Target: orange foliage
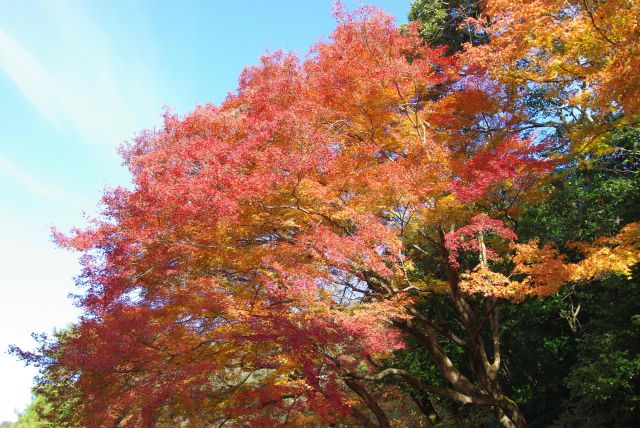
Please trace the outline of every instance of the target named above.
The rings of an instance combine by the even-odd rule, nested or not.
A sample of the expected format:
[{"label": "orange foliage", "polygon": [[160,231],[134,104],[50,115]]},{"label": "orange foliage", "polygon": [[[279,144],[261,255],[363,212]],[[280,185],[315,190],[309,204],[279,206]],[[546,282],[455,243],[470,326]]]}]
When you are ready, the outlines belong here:
[{"label": "orange foliage", "polygon": [[473,23],[490,36],[490,43],[470,48],[463,57],[468,64],[477,64],[501,81],[511,85],[544,84],[555,86],[567,103],[581,110],[584,115],[602,120],[607,115],[621,108],[628,116],[640,112],[640,86],[637,77],[640,73],[640,3],[636,0],[486,0],[483,17]]},{"label": "orange foliage", "polygon": [[[476,75],[462,77],[464,68],[423,43],[413,25],[401,32],[389,16],[366,6],[354,15],[339,11],[339,23],[330,40],[316,45],[306,59],[276,51],[242,73],[238,89],[219,106],[203,105],[184,117],[166,113],[164,128],[144,134],[122,151],[135,181],[132,190],[119,188],[105,194],[103,215],[90,228],[56,235],[59,244],[83,252],[84,270],[78,281],[87,288],[80,302],[86,313],[72,335],[49,350],[60,364],[52,367],[84,395],[79,415],[82,426],[151,426],[159,417],[189,415],[190,421],[231,419],[239,426],[281,426],[294,419],[298,424],[325,424],[356,415],[362,393],[345,374],[351,371],[373,372],[373,360],[404,346],[401,327],[417,314],[413,303],[426,293],[446,291],[460,301],[475,294],[518,301],[555,292],[564,283],[595,278],[606,272],[624,273],[639,260],[639,225],[630,225],[616,236],[575,247],[586,255],[580,263],[569,263],[550,244],[518,243],[512,227],[521,203],[533,200],[558,161],[543,138],[526,138],[512,129],[524,114],[510,107],[503,82],[552,80],[578,82],[567,103],[588,103],[607,113],[618,106],[634,113],[638,106],[638,49],[637,2],[617,0],[596,5],[582,2],[488,0],[490,44],[471,49],[460,60]],[[456,397],[471,401],[485,393],[460,380]],[[440,359],[443,372],[453,368],[432,342],[426,348]],[[428,273],[416,268],[426,255],[434,268]],[[495,397],[483,397],[493,407]],[[464,379],[458,372],[447,379]]]}]

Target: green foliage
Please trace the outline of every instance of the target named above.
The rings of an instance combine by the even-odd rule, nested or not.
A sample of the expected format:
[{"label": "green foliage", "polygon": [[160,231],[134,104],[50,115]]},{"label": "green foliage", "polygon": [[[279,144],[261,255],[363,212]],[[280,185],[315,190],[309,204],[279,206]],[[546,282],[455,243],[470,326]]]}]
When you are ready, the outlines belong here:
[{"label": "green foliage", "polygon": [[602,282],[596,282],[565,290],[558,295],[545,300],[536,299],[522,304],[519,309],[506,314],[504,339],[505,357],[504,381],[510,385],[512,396],[521,406],[527,416],[530,427],[556,426],[561,427],[603,426],[613,422],[613,426],[632,426],[631,421],[639,418],[638,403],[640,396],[640,333],[635,323],[640,312],[640,286],[637,280],[629,281],[625,278],[618,277]]},{"label": "green foliage", "polygon": [[[553,420],[558,427],[634,426],[631,421],[639,419],[638,404],[640,397],[640,335],[637,324],[640,311],[640,287],[637,279],[640,272],[636,271],[632,281],[621,277],[585,284],[577,284],[546,300],[532,300],[512,309],[505,324],[505,347],[508,351],[506,368],[516,400],[521,404],[531,427],[550,426]],[[590,241],[598,236],[615,234],[624,224],[640,219],[640,201],[637,196],[640,191],[640,128],[627,127],[613,132],[607,141],[612,151],[579,167],[550,185],[551,198],[530,209],[519,226],[518,233],[522,238],[540,236],[554,241],[560,246],[572,241]]]},{"label": "green foliage", "polygon": [[[634,421],[640,420],[640,332],[637,322],[640,311],[640,282],[636,279],[630,282],[623,278],[615,278],[600,284],[590,284],[591,290],[581,290],[578,294],[581,304],[587,310],[581,317],[580,333],[576,341],[576,362],[571,368],[565,382],[569,390],[569,398],[563,403],[564,411],[557,420],[555,426],[566,427],[634,426]],[[636,270],[635,279],[640,274],[640,270]]]},{"label": "green foliage", "polygon": [[563,177],[550,185],[548,191],[553,195],[548,200],[534,207],[525,214],[523,223],[518,230],[519,236],[524,239],[540,236],[550,239],[559,244],[563,244],[569,241],[589,241],[601,235],[610,235],[618,231],[621,226],[640,218],[640,200],[637,196],[640,192],[640,128],[627,127],[613,132],[608,141],[611,152],[568,173]]},{"label": "green foliage", "polygon": [[463,43],[469,42],[473,44],[482,43],[485,39],[483,35],[475,32],[473,28],[463,22],[469,17],[476,17],[480,12],[479,2],[471,0],[414,0],[408,16],[410,21],[418,21],[422,24],[421,34],[432,46],[448,45],[450,54],[462,49]]},{"label": "green foliage", "polygon": [[44,417],[54,411],[52,407],[43,396],[36,395],[34,399],[24,412],[20,414],[17,422],[11,428],[59,428],[44,419]]},{"label": "green foliage", "polygon": [[[504,366],[502,375],[504,383],[508,385],[514,398],[521,406],[531,427],[546,426],[555,419],[561,410],[561,398],[568,397],[568,391],[564,383],[567,371],[575,359],[575,338],[568,323],[558,315],[567,307],[567,291],[546,299],[534,299],[524,303],[517,307],[505,307],[503,328]],[[555,397],[551,401],[548,397]]]}]

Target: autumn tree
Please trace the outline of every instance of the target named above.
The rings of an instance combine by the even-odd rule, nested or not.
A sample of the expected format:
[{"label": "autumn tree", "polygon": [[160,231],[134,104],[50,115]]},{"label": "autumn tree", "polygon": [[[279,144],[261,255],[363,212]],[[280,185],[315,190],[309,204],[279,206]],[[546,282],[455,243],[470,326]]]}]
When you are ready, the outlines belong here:
[{"label": "autumn tree", "polygon": [[554,99],[554,109],[545,110],[545,119],[549,125],[565,127],[577,150],[583,151],[600,144],[615,123],[637,123],[639,89],[637,78],[640,71],[638,63],[640,52],[637,41],[640,36],[640,4],[637,0],[604,1],[582,0],[563,1],[555,0],[530,0],[512,1],[490,0],[486,2],[480,18],[467,20],[476,25],[476,31],[483,33],[490,39],[489,43],[468,48],[463,60],[470,66],[479,66],[492,78],[520,96],[535,89],[543,93],[547,101]]},{"label": "autumn tree", "polygon": [[[522,103],[511,103],[517,93],[495,71],[513,65],[508,55],[494,68],[482,63],[485,48],[498,49],[502,32],[490,33],[490,42],[455,58],[424,43],[415,24],[400,31],[391,18],[374,8],[364,7],[353,14],[337,10],[338,24],[329,41],[317,44],[305,59],[281,52],[270,54],[242,73],[238,89],[219,106],[205,105],[182,117],[167,112],[162,129],[145,132],[122,151],[133,178],[132,189],[117,188],[104,195],[102,215],[86,229],[54,234],[59,245],[81,251],[84,268],[77,281],[84,290],[78,301],[86,313],[73,330],[43,343],[39,351],[20,355],[42,367],[41,390],[61,399],[77,399],[73,423],[87,427],[180,425],[185,426],[319,426],[341,422],[389,428],[396,417],[389,403],[409,405],[412,398],[428,424],[433,409],[416,399],[417,393],[486,408],[505,427],[526,427],[524,416],[502,386],[501,312],[505,306],[556,293],[562,286],[616,273],[627,275],[640,256],[640,226],[632,222],[612,235],[570,245],[576,257],[568,258],[554,244],[536,239],[519,241],[515,228],[525,207],[544,199],[543,185],[572,160],[569,140],[526,132],[536,120]],[[436,368],[442,382],[432,383],[395,364],[391,354],[410,343],[415,343]],[[635,105],[618,96],[618,107],[633,114]],[[464,358],[451,354],[452,344],[463,351]]]},{"label": "autumn tree", "polygon": [[[552,194],[552,200],[523,207],[525,212],[514,225],[519,236],[554,242],[561,246],[569,240],[591,240],[599,234],[615,235],[626,223],[639,220],[635,199],[638,155],[637,138],[627,124],[637,124],[637,109],[621,108],[613,93],[600,86],[601,76],[615,76],[616,71],[607,67],[585,79],[584,73],[567,74],[563,79],[546,78],[556,60],[586,64],[638,63],[637,54],[625,46],[634,45],[634,24],[638,18],[636,4],[629,2],[616,9],[606,7],[604,2],[568,6],[566,2],[523,2],[510,3],[489,1],[481,3],[488,11],[466,22],[480,24],[472,27],[475,34],[484,35],[482,46],[476,41],[457,57],[466,65],[462,71],[476,88],[476,108],[470,110],[469,93],[460,92],[447,96],[452,109],[445,109],[440,128],[459,140],[472,133],[483,139],[510,130],[559,143],[557,155],[564,158],[553,181],[539,188],[545,199]],[[628,403],[638,399],[631,382],[622,382],[611,367],[633,367],[635,347],[631,341],[613,340],[633,328],[625,314],[633,310],[636,282],[619,278],[615,280],[576,283],[549,301],[529,300],[524,304],[504,307],[506,342],[503,347],[508,368],[504,380],[511,397],[524,404],[533,426],[546,426],[556,418],[563,402],[545,400],[549,390],[556,397],[562,397],[563,375],[580,381],[568,381],[572,391],[597,391],[607,382],[610,391],[625,388],[629,396],[599,395],[608,399],[606,406],[594,405],[594,399],[583,392],[570,398],[575,414],[558,425],[594,423],[598,427],[604,419],[625,425],[624,415],[632,415]],[[400,363],[433,381],[440,381],[432,372],[433,366],[411,345],[401,353]],[[457,2],[416,2],[412,6],[412,15],[431,24],[441,15],[430,15],[431,8],[438,7],[459,15]],[[596,350],[575,354],[576,340],[588,351],[587,338],[606,344],[615,363],[606,365],[588,361]],[[589,10],[599,23],[627,34],[614,45],[598,45]],[[592,40],[596,49],[548,50],[541,40],[546,38],[565,43],[572,37]],[[600,110],[592,99],[609,99],[610,113]],[[445,408],[446,417],[467,417]],[[622,91],[634,91],[634,84],[622,84]],[[575,95],[580,87],[584,97],[581,105]],[[563,9],[565,13],[547,14],[551,8]],[[580,366],[590,368],[578,375],[573,376]],[[474,421],[464,420],[460,426],[477,423],[477,414]],[[457,355],[464,351],[454,347],[450,353]],[[513,44],[528,45],[527,49],[513,48]],[[588,308],[587,303],[603,306]],[[458,30],[467,31],[469,27],[465,25]]]}]

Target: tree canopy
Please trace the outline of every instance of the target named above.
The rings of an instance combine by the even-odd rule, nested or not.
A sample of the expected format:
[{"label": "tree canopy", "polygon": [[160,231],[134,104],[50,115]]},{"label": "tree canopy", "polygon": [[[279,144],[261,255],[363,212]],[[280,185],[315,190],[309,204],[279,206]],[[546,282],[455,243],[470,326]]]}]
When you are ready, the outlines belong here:
[{"label": "tree canopy", "polygon": [[[101,214],[88,228],[53,234],[59,245],[82,252],[83,270],[78,279],[83,317],[72,329],[42,340],[39,351],[15,351],[43,369],[37,390],[61,413],[48,417],[61,426],[111,427],[182,426],[325,426],[338,423],[374,427],[437,423],[445,407],[454,417],[472,408],[507,428],[528,426],[519,402],[527,404],[527,391],[508,382],[507,360],[516,378],[525,375],[516,362],[527,358],[504,327],[525,329],[532,315],[549,316],[543,306],[586,283],[626,280],[640,258],[640,225],[635,206],[613,200],[591,216],[594,198],[624,194],[634,200],[637,140],[639,6],[637,1],[584,2],[488,0],[481,5],[467,2],[414,3],[412,17],[431,19],[426,27],[413,23],[399,29],[391,17],[368,5],[352,12],[336,8],[337,26],[328,41],[317,43],[305,58],[279,51],[264,56],[259,64],[243,70],[237,90],[219,106],[205,105],[182,117],[167,111],[162,129],[144,132],[121,151],[133,178],[133,187],[106,191]],[[581,390],[580,381],[598,368],[586,363],[569,374],[570,397],[588,394],[606,399],[627,388],[625,377],[639,365],[605,329],[594,328],[593,340],[613,358],[598,364],[626,364],[625,372],[593,392]],[[571,186],[565,181],[582,183],[597,164],[597,184]],[[473,29],[472,41],[464,43],[458,36],[459,24]],[[590,352],[585,336],[575,342],[575,356]],[[587,211],[566,209],[562,200],[584,202]],[[582,408],[574,406],[563,416],[568,422]],[[569,355],[559,341],[552,355]],[[449,22],[431,8],[447,11]],[[575,328],[576,305],[570,309]],[[638,338],[630,327],[625,336]]]}]

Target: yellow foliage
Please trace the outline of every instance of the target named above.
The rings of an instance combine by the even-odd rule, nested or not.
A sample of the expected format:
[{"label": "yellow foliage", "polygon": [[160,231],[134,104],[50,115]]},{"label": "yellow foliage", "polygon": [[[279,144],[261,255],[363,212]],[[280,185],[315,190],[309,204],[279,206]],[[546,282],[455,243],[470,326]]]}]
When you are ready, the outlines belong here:
[{"label": "yellow foliage", "polygon": [[479,265],[473,271],[462,274],[460,288],[470,294],[480,293],[487,296],[519,301],[531,296],[547,296],[556,292],[564,285],[570,282],[589,281],[616,274],[631,276],[631,268],[640,261],[640,223],[632,223],[622,229],[620,233],[612,237],[602,237],[590,244],[574,242],[571,246],[585,255],[584,259],[575,263],[567,262],[564,255],[548,243],[541,247],[536,240],[520,244],[512,244],[513,254],[511,258],[514,266],[509,277],[494,271],[485,266]]}]

